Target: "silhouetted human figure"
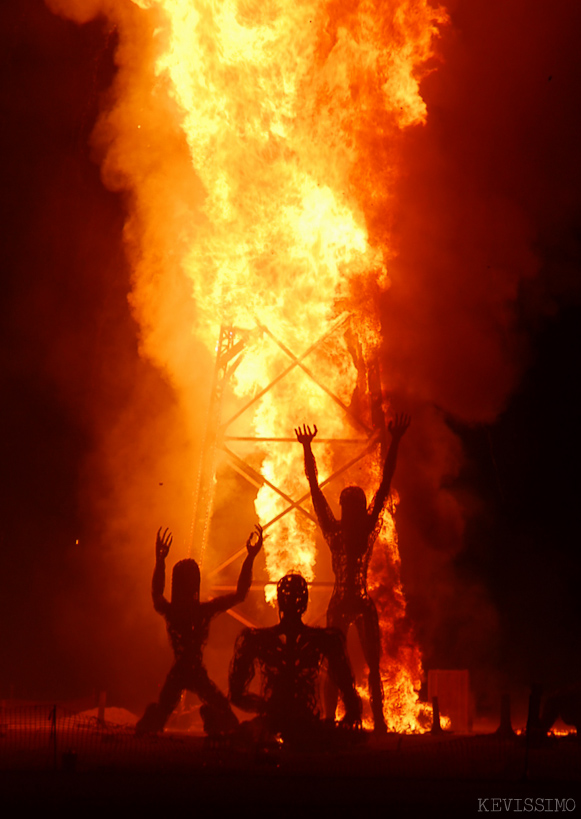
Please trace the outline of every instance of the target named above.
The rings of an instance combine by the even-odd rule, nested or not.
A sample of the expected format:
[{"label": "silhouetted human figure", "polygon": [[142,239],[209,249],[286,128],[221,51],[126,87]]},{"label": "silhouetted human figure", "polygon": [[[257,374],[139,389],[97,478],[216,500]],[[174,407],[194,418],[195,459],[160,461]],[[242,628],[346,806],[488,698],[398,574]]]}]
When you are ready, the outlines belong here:
[{"label": "silhouetted human figure", "polygon": [[[388,429],[391,435],[391,443],[386,457],[381,483],[369,511],[364,490],[357,486],[346,487],[340,494],[341,520],[335,518],[318,484],[317,469],[311,443],[317,432],[317,427],[312,431],[305,425],[294,432],[304,449],[305,469],[318,522],[331,551],[335,583],[327,613],[327,626],[341,629],[345,637],[351,624],[355,623],[369,672],[369,690],[375,730],[379,732],[387,731],[383,713],[383,692],[380,674],[380,634],[377,610],[367,590],[367,572],[374,544],[381,528],[381,514],[389,494],[396,463],[399,444],[410,423],[409,415],[396,415],[395,420],[389,422]],[[330,679],[325,688],[326,717],[334,717],[337,699],[336,688]]]},{"label": "silhouetted human figure", "polygon": [[198,565],[194,559],[183,559],[174,566],[172,574],[172,593],[171,602],[164,597],[165,577],[165,561],[172,542],[171,533],[166,529],[163,535],[158,530],[156,542],[156,563],[152,581],[152,597],[155,610],[165,618],[169,637],[176,661],[168,674],[160,693],[159,702],[150,704],[136,727],[138,733],[161,731],[177,704],[184,689],[197,694],[203,704],[200,711],[206,732],[212,734],[221,733],[235,729],[238,723],[226,697],[210,679],[202,660],[203,649],[207,640],[211,621],[216,615],[243,601],[250,587],[253,562],[261,547],[263,538],[261,526],[256,526],[256,533],[252,533],[246,543],[248,553],[240,572],[236,592],[204,602],[199,602],[200,574]]},{"label": "silhouetted human figure", "polygon": [[[318,704],[318,681],[322,664],[326,659],[329,673],[340,691],[345,707],[344,724],[351,727],[359,726],[361,718],[361,701],[355,689],[352,671],[345,651],[343,634],[337,629],[309,627],[301,621],[308,604],[308,587],[302,575],[291,573],[282,578],[276,586],[280,621],[275,627],[256,629],[245,628],[237,639],[234,656],[230,671],[230,696],[232,703],[243,710],[260,714],[261,722],[269,735],[281,735],[283,740],[300,745],[311,740],[316,741],[324,729],[320,718]],[[258,664],[262,675],[262,686],[260,695],[248,690]]]}]

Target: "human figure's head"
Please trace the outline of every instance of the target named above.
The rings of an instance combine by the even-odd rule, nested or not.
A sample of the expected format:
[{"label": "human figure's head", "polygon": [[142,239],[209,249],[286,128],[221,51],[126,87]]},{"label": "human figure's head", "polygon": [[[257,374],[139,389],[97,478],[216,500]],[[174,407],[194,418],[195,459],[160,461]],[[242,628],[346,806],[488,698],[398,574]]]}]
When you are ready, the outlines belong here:
[{"label": "human figure's head", "polygon": [[198,565],[194,559],[184,559],[175,564],[172,574],[172,603],[179,606],[188,604],[199,599],[200,583],[200,571]]},{"label": "human figure's head", "polygon": [[342,511],[342,515],[341,519],[343,523],[348,525],[355,524],[359,524],[365,517],[367,513],[367,501],[365,493],[361,487],[353,485],[345,488],[341,493],[340,498],[340,503]]},{"label": "human figure's head", "polygon": [[280,580],[277,585],[277,599],[281,620],[285,617],[298,618],[300,619],[306,610],[308,603],[308,587],[304,578],[299,573],[289,573]]}]

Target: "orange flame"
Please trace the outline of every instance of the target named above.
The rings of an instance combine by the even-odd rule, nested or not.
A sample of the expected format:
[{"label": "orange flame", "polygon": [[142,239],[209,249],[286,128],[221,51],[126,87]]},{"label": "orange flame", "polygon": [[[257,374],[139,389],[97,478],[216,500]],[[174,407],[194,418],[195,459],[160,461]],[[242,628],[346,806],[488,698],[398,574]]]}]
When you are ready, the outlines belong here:
[{"label": "orange flame", "polygon": [[[194,343],[206,349],[207,368],[221,323],[253,331],[251,352],[236,370],[235,393],[249,397],[281,372],[280,350],[259,328],[272,328],[285,346],[299,356],[333,327],[339,316],[348,310],[367,356],[381,344],[379,322],[370,291],[388,288],[387,265],[392,249],[371,241],[365,216],[368,202],[389,196],[393,169],[386,167],[381,179],[369,179],[362,146],[371,138],[387,140],[390,132],[426,121],[426,109],[418,88],[446,13],[421,0],[364,0],[339,3],[317,0],[102,0],[102,8],[120,27],[119,65],[115,104],[102,118],[94,139],[106,149],[103,171],[107,184],[131,191],[131,213],[125,232],[134,267],[133,307],[141,324],[143,351],[169,371],[178,390],[192,389],[186,349]],[[383,634],[386,719],[394,730],[420,730],[416,693],[422,676],[420,653],[409,634],[400,633],[405,611],[393,510],[388,511],[370,575],[378,600]],[[244,423],[259,437],[285,437],[303,421],[317,423],[326,437],[353,438],[354,426],[320,387],[297,370],[259,403]],[[273,581],[292,568],[313,580],[316,569],[313,524],[291,513],[275,527],[265,546],[267,570]],[[334,335],[334,343],[311,352],[308,363],[327,387],[348,405],[358,378],[341,335]],[[270,450],[262,460],[262,474],[294,498],[306,492],[301,448],[294,446]],[[266,522],[282,511],[284,500],[265,485],[259,492],[255,505],[260,520]],[[332,450],[316,451],[322,480],[332,469]],[[50,0],[54,6],[76,8],[75,0]],[[377,463],[364,488],[372,492],[377,476]]]}]

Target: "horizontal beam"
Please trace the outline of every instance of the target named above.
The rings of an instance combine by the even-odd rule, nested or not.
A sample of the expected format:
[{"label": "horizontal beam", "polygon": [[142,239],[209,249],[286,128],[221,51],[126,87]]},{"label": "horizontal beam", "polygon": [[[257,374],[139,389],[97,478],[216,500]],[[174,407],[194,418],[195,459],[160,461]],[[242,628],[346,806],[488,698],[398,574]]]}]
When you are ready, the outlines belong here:
[{"label": "horizontal beam", "polygon": [[[222,428],[226,429],[251,406],[258,401],[292,370],[318,346],[329,336],[331,335],[350,318],[350,313],[342,317],[322,336],[298,357],[291,353],[292,363],[265,387],[261,390],[248,402],[227,421],[224,424]],[[262,325],[257,322],[257,326],[262,330],[266,331],[273,339],[278,344],[270,332]]]},{"label": "horizontal beam", "polygon": [[[221,592],[225,591],[227,592],[236,591],[238,585],[228,584],[223,584],[219,585],[212,585],[209,589],[213,592]],[[309,588],[334,588],[334,581],[314,581],[310,582],[306,581]],[[267,581],[262,583],[252,583],[249,588],[250,591],[263,591],[266,586],[276,586],[279,581]]]},{"label": "horizontal beam", "polygon": [[[269,437],[247,436],[225,436],[223,440],[227,441],[266,442],[299,443],[296,437]],[[316,438],[311,442],[315,444],[365,444],[369,442],[369,438]]]}]

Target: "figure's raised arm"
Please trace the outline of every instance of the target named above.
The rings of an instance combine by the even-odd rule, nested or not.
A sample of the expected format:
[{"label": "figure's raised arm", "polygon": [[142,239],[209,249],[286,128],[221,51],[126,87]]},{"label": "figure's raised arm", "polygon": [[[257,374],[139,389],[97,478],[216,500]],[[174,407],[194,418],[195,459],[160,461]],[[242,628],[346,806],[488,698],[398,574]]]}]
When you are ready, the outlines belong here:
[{"label": "figure's raised arm", "polygon": [[252,568],[254,560],[262,547],[263,543],[263,529],[258,523],[253,531],[249,536],[246,543],[247,555],[242,566],[238,580],[236,592],[218,597],[203,605],[211,608],[212,614],[227,610],[232,607],[240,603],[245,599],[250,587],[252,579]]},{"label": "figure's raised arm", "polygon": [[161,526],[157,533],[155,550],[156,556],[156,562],[152,582],[152,596],[154,608],[158,613],[165,614],[170,605],[164,595],[165,581],[165,560],[169,552],[173,538],[171,533],[167,527],[162,535]]},{"label": "figure's raised arm", "polygon": [[255,524],[255,530],[249,536],[246,543],[247,554],[240,573],[237,585],[237,590],[235,594],[235,604],[243,601],[249,591],[252,579],[252,568],[254,560],[262,547],[263,543],[263,529],[259,524]]},{"label": "figure's raised arm", "polygon": [[391,483],[395,471],[399,446],[400,442],[411,423],[411,417],[407,414],[397,414],[394,419],[389,422],[388,426],[388,430],[391,436],[391,443],[386,458],[384,466],[382,480],[379,488],[374,500],[370,515],[370,526],[372,530],[375,527],[389,494],[391,487]]},{"label": "figure's raised arm", "polygon": [[318,483],[318,476],[316,462],[311,447],[311,443],[318,431],[315,425],[312,432],[309,426],[303,425],[302,430],[300,426],[294,430],[298,441],[303,446],[304,456],[305,472],[308,480],[315,513],[324,534],[326,534],[333,530],[336,523],[335,518]]}]

